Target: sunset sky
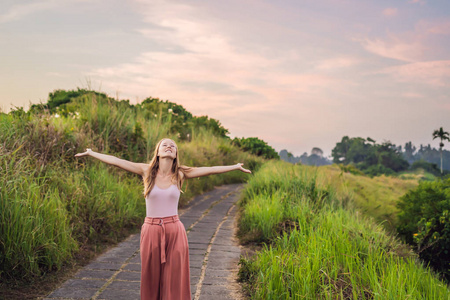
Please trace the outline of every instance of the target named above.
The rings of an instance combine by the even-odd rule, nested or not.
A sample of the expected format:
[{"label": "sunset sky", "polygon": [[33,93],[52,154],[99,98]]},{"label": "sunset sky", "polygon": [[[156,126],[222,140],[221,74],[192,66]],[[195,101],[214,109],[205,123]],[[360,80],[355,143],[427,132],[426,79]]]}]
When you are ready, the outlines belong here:
[{"label": "sunset sky", "polygon": [[[82,0],[16,1],[2,0],[0,6],[0,107],[6,113],[13,105],[28,108],[30,103],[46,102],[48,93],[56,89],[91,88],[118,99],[129,99],[133,104],[151,96],[181,104],[195,115],[206,115],[219,120],[230,132],[231,137],[260,137],[277,150],[286,149],[297,156],[316,147],[321,148],[326,156],[331,155],[331,150],[343,136],[371,138],[380,143],[387,140],[398,145],[411,141],[416,145],[428,143],[437,148],[440,142],[432,139],[432,131],[441,127],[450,132],[450,0],[406,0],[402,1],[324,0],[257,1],[237,0],[220,1]],[[448,142],[444,148],[450,149]]]}]

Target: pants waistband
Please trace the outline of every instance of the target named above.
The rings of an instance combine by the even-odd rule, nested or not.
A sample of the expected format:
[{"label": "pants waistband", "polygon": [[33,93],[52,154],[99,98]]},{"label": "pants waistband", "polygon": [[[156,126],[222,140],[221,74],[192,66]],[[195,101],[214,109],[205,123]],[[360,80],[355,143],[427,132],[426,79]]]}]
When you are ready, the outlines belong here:
[{"label": "pants waistband", "polygon": [[165,263],[166,261],[166,255],[165,250],[166,246],[165,233],[165,224],[168,223],[173,223],[179,221],[179,219],[178,215],[173,215],[175,216],[171,216],[160,218],[146,217],[144,223],[153,225],[157,225],[161,226],[162,231],[161,233],[160,240],[161,250],[160,248],[161,256],[161,264]]},{"label": "pants waistband", "polygon": [[163,218],[155,217],[145,217],[145,219],[144,223],[155,225],[161,225],[165,223],[172,223],[178,221],[179,219],[178,215],[173,215],[175,216],[161,217]]}]

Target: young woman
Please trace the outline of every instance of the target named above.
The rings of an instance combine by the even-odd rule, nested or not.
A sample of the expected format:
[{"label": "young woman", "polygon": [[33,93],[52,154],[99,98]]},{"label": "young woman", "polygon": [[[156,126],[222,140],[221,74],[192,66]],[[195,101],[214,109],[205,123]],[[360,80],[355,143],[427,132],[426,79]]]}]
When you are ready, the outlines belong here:
[{"label": "young woman", "polygon": [[153,158],[149,164],[143,163],[135,163],[112,156],[94,152],[90,149],[83,153],[77,153],[75,157],[91,156],[104,162],[121,168],[127,171],[138,174],[143,177],[144,185],[144,195],[146,203],[146,217],[141,229],[140,251],[141,259],[141,300],[160,299],[170,300],[175,299],[180,300],[191,299],[188,244],[186,232],[183,224],[178,219],[178,205],[182,184],[185,179],[193,178],[237,170],[248,173],[252,171],[243,168],[241,163],[229,166],[199,167],[188,167],[180,165],[180,161],[176,144],[173,140],[165,138],[159,141],[155,149]]}]

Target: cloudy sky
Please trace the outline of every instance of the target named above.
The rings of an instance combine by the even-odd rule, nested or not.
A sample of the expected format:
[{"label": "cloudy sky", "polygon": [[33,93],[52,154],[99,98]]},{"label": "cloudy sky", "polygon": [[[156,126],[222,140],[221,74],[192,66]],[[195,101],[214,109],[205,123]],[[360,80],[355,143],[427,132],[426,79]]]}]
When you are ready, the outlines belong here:
[{"label": "cloudy sky", "polygon": [[438,147],[439,142],[432,139],[432,131],[442,126],[446,131],[450,131],[450,0],[372,0],[299,0],[269,1],[237,0],[218,1],[100,0],[70,0],[22,1],[2,0],[0,6],[0,106],[6,113],[13,105],[28,108],[30,103],[46,102],[49,92],[58,89],[90,88],[136,103],[150,96],[179,103],[195,115],[206,115],[218,119],[230,132],[231,137],[260,137],[278,150],[286,149],[296,155],[311,151],[312,147],[320,147],[328,157],[335,145],[344,135],[374,138],[378,143],[388,140],[400,146],[410,140],[417,146],[422,143]]}]

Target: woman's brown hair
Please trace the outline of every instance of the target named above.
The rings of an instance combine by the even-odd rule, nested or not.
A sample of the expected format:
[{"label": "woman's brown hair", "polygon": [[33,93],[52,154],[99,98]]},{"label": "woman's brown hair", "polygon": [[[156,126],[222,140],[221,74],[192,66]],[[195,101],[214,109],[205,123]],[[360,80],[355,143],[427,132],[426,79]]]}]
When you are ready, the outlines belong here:
[{"label": "woman's brown hair", "polygon": [[[163,138],[158,142],[154,151],[154,156],[150,162],[149,171],[145,177],[143,178],[144,182],[144,198],[148,195],[153,188],[155,184],[155,180],[159,166],[159,158],[158,154],[159,148],[163,140],[168,139],[172,141],[176,144],[174,141],[168,138]],[[176,182],[179,190],[183,193],[181,189],[182,185],[183,185],[183,181],[179,175],[179,170],[184,174],[193,168],[183,166],[185,165],[180,165],[179,154],[178,148],[177,147],[176,156],[173,162],[171,170],[173,174],[171,180]]]}]

